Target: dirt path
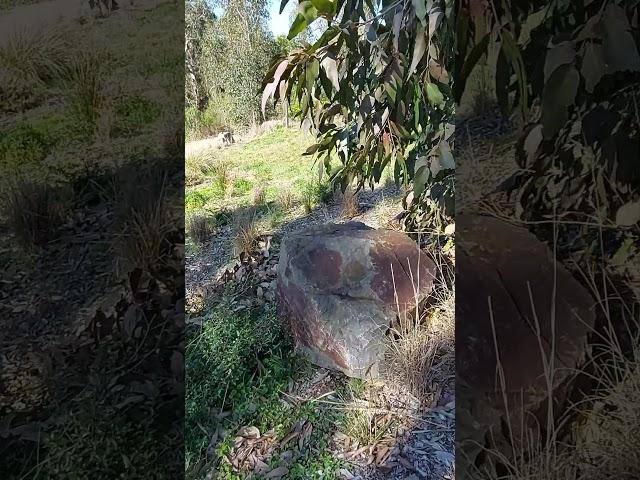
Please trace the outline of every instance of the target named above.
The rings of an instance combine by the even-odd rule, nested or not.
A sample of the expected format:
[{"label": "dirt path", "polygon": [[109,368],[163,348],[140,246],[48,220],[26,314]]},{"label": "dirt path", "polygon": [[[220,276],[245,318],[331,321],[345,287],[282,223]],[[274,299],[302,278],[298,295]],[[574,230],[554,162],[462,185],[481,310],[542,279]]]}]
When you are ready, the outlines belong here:
[{"label": "dirt path", "polygon": [[211,137],[213,138],[208,138],[185,143],[185,157],[189,157],[198,155],[210,150],[215,150],[221,147],[220,140],[216,137]]},{"label": "dirt path", "polygon": [[[63,26],[82,19],[91,20],[97,14],[97,10],[92,11],[87,0],[50,0],[16,7],[1,13],[0,18],[0,46],[4,45],[17,32],[40,30]],[[120,0],[119,9],[112,13],[114,14],[129,10],[143,10],[152,9],[171,0]]]}]

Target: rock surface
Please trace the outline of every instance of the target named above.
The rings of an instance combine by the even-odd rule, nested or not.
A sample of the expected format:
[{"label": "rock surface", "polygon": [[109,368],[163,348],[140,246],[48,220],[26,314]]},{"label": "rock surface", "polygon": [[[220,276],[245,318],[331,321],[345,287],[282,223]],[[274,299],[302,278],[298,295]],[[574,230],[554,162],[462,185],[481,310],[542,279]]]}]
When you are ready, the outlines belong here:
[{"label": "rock surface", "polygon": [[[489,217],[461,215],[457,218],[456,321],[456,347],[458,386],[457,400],[466,413],[457,417],[460,438],[472,439],[474,428],[479,435],[475,440],[484,441],[484,432],[491,427],[500,432],[500,422],[504,420],[504,399],[509,402],[509,414],[513,438],[520,438],[520,432],[529,420],[545,425],[546,401],[550,390],[545,371],[545,362],[554,366],[551,382],[554,397],[561,404],[568,384],[587,351],[587,335],[595,321],[593,307],[595,302],[586,289],[561,265],[555,261],[549,248],[526,229]],[[503,370],[505,389],[504,398],[498,373],[498,359]],[[499,358],[496,354],[494,331],[498,346]],[[469,418],[469,425],[464,425],[464,418]]]},{"label": "rock surface", "polygon": [[323,367],[339,370],[351,377],[377,377],[380,357],[383,352],[385,334],[399,311],[401,315],[415,307],[416,299],[421,302],[432,289],[435,266],[408,236],[396,231],[373,229],[360,222],[349,222],[344,224],[324,225],[285,238],[281,247],[278,269],[277,296],[280,313],[289,324],[298,349],[307,354],[313,362]]}]

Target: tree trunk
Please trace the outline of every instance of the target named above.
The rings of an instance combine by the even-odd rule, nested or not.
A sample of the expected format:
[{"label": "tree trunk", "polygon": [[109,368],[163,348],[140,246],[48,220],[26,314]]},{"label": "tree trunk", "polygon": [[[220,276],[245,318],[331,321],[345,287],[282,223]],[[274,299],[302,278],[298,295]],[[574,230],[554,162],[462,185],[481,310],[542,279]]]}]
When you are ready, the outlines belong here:
[{"label": "tree trunk", "polygon": [[289,115],[288,100],[285,98],[283,98],[283,102],[282,103],[284,111],[284,115],[285,125],[286,128],[289,128]]}]

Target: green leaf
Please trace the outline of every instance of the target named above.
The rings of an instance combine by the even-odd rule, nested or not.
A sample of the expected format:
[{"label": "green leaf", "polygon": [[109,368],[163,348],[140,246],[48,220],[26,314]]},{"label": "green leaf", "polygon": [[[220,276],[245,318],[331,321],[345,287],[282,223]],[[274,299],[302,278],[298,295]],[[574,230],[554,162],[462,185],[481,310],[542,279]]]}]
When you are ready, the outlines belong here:
[{"label": "green leaf", "polygon": [[511,74],[511,69],[503,48],[501,48],[499,52],[496,64],[496,73],[495,77],[496,95],[501,112],[506,116],[509,112],[509,90]]},{"label": "green leaf", "polygon": [[547,52],[544,68],[544,81],[547,82],[550,76],[559,66],[571,63],[575,60],[576,53],[572,42],[562,42]]},{"label": "green leaf", "polygon": [[573,105],[578,87],[580,78],[576,68],[569,64],[564,64],[554,71],[544,88],[542,96],[542,111],[541,120],[543,127],[543,135],[546,140],[553,137],[562,127],[566,122],[568,118],[568,106]]},{"label": "green leaf", "polygon": [[501,29],[501,35],[502,43],[505,54],[510,61],[513,69],[516,75],[518,88],[519,88],[519,98],[523,117],[526,118],[528,113],[528,88],[526,72],[522,55],[516,41],[509,30]]},{"label": "green leaf", "polygon": [[447,141],[441,141],[439,145],[439,156],[441,165],[446,169],[455,169],[455,161],[450,147]]},{"label": "green leaf", "polygon": [[321,65],[332,85],[336,92],[340,90],[339,76],[336,59],[335,58],[335,53],[331,51],[327,51],[326,55],[322,60]]},{"label": "green leaf", "polygon": [[591,42],[589,42],[585,47],[581,68],[581,74],[585,81],[585,88],[587,92],[592,93],[606,72],[607,68],[604,56],[604,50],[602,46]]},{"label": "green leaf", "polygon": [[433,36],[438,28],[444,16],[443,12],[439,10],[432,10],[429,15],[429,27],[428,40],[430,41]]},{"label": "green leaf", "polygon": [[640,200],[635,202],[630,202],[624,205],[619,208],[616,214],[616,218],[615,223],[619,226],[632,226],[640,222]]},{"label": "green leaf", "polygon": [[378,37],[376,29],[375,24],[372,22],[368,28],[366,37],[367,39],[370,43],[374,43],[376,42]]},{"label": "green leaf", "polygon": [[318,10],[313,5],[311,1],[306,0],[299,3],[298,8],[298,13],[293,22],[288,35],[289,40],[293,39],[313,22],[318,18]]},{"label": "green leaf", "polygon": [[425,91],[428,99],[431,105],[436,106],[441,106],[444,102],[444,95],[440,91],[437,85],[428,81],[425,85]]},{"label": "green leaf", "polygon": [[525,139],[523,147],[526,154],[526,166],[529,167],[534,159],[539,147],[542,142],[543,138],[542,129],[542,125],[536,125],[530,130]]},{"label": "green leaf", "polygon": [[282,13],[289,2],[289,0],[281,0],[281,2],[279,10],[279,14],[283,14]]},{"label": "green leaf", "polygon": [[427,10],[426,4],[426,0],[412,0],[412,3],[415,10],[416,16],[420,21],[424,25],[426,25]]},{"label": "green leaf", "polygon": [[297,14],[290,28],[287,38],[291,40],[303,31],[309,24],[303,15]]},{"label": "green leaf", "polygon": [[304,155],[311,155],[315,154],[318,150],[320,146],[319,142],[318,144],[314,144],[307,148],[303,154]]},{"label": "green leaf", "polygon": [[318,60],[316,58],[312,58],[307,64],[306,69],[306,81],[308,94],[311,96],[313,86],[319,75],[319,68],[320,68]]},{"label": "green leaf", "polygon": [[425,29],[422,24],[418,24],[416,35],[416,39],[414,47],[412,60],[411,65],[409,69],[409,75],[413,74],[416,69],[426,50],[427,46],[427,41]]},{"label": "green leaf", "polygon": [[608,73],[612,74],[621,71],[640,71],[640,56],[633,35],[629,32],[630,26],[626,14],[623,8],[614,4],[610,4],[606,9],[604,13],[604,17],[601,23],[605,31],[605,36],[603,44],[605,53],[605,61],[608,67]]},{"label": "green leaf", "polygon": [[314,6],[321,15],[332,17],[335,13],[337,3],[330,0],[311,0],[312,5]]}]

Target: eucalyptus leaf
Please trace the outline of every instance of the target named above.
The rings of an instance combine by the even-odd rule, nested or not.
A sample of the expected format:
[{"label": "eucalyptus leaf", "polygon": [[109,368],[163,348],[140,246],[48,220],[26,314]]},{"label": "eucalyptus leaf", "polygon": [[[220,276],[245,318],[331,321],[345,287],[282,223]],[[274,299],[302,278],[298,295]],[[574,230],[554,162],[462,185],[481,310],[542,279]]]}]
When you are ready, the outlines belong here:
[{"label": "eucalyptus leaf", "polygon": [[425,85],[425,90],[428,100],[431,105],[438,106],[442,105],[444,101],[444,95],[440,91],[438,87],[435,83],[427,82]]},{"label": "eucalyptus leaf", "polygon": [[617,210],[616,215],[615,223],[619,226],[632,226],[640,222],[640,201],[636,201],[634,202],[630,202],[622,206]]},{"label": "eucalyptus leaf", "polygon": [[425,30],[422,24],[418,24],[416,35],[416,39],[414,47],[411,65],[409,69],[409,74],[412,74],[416,69],[426,50],[427,46],[427,40]]},{"label": "eucalyptus leaf", "polygon": [[566,122],[568,118],[568,107],[573,104],[576,96],[580,78],[578,73],[574,66],[567,64],[561,66],[554,71],[549,80],[545,86],[542,97],[542,115],[541,119],[543,127],[543,134],[544,138],[550,138],[558,132]]}]

